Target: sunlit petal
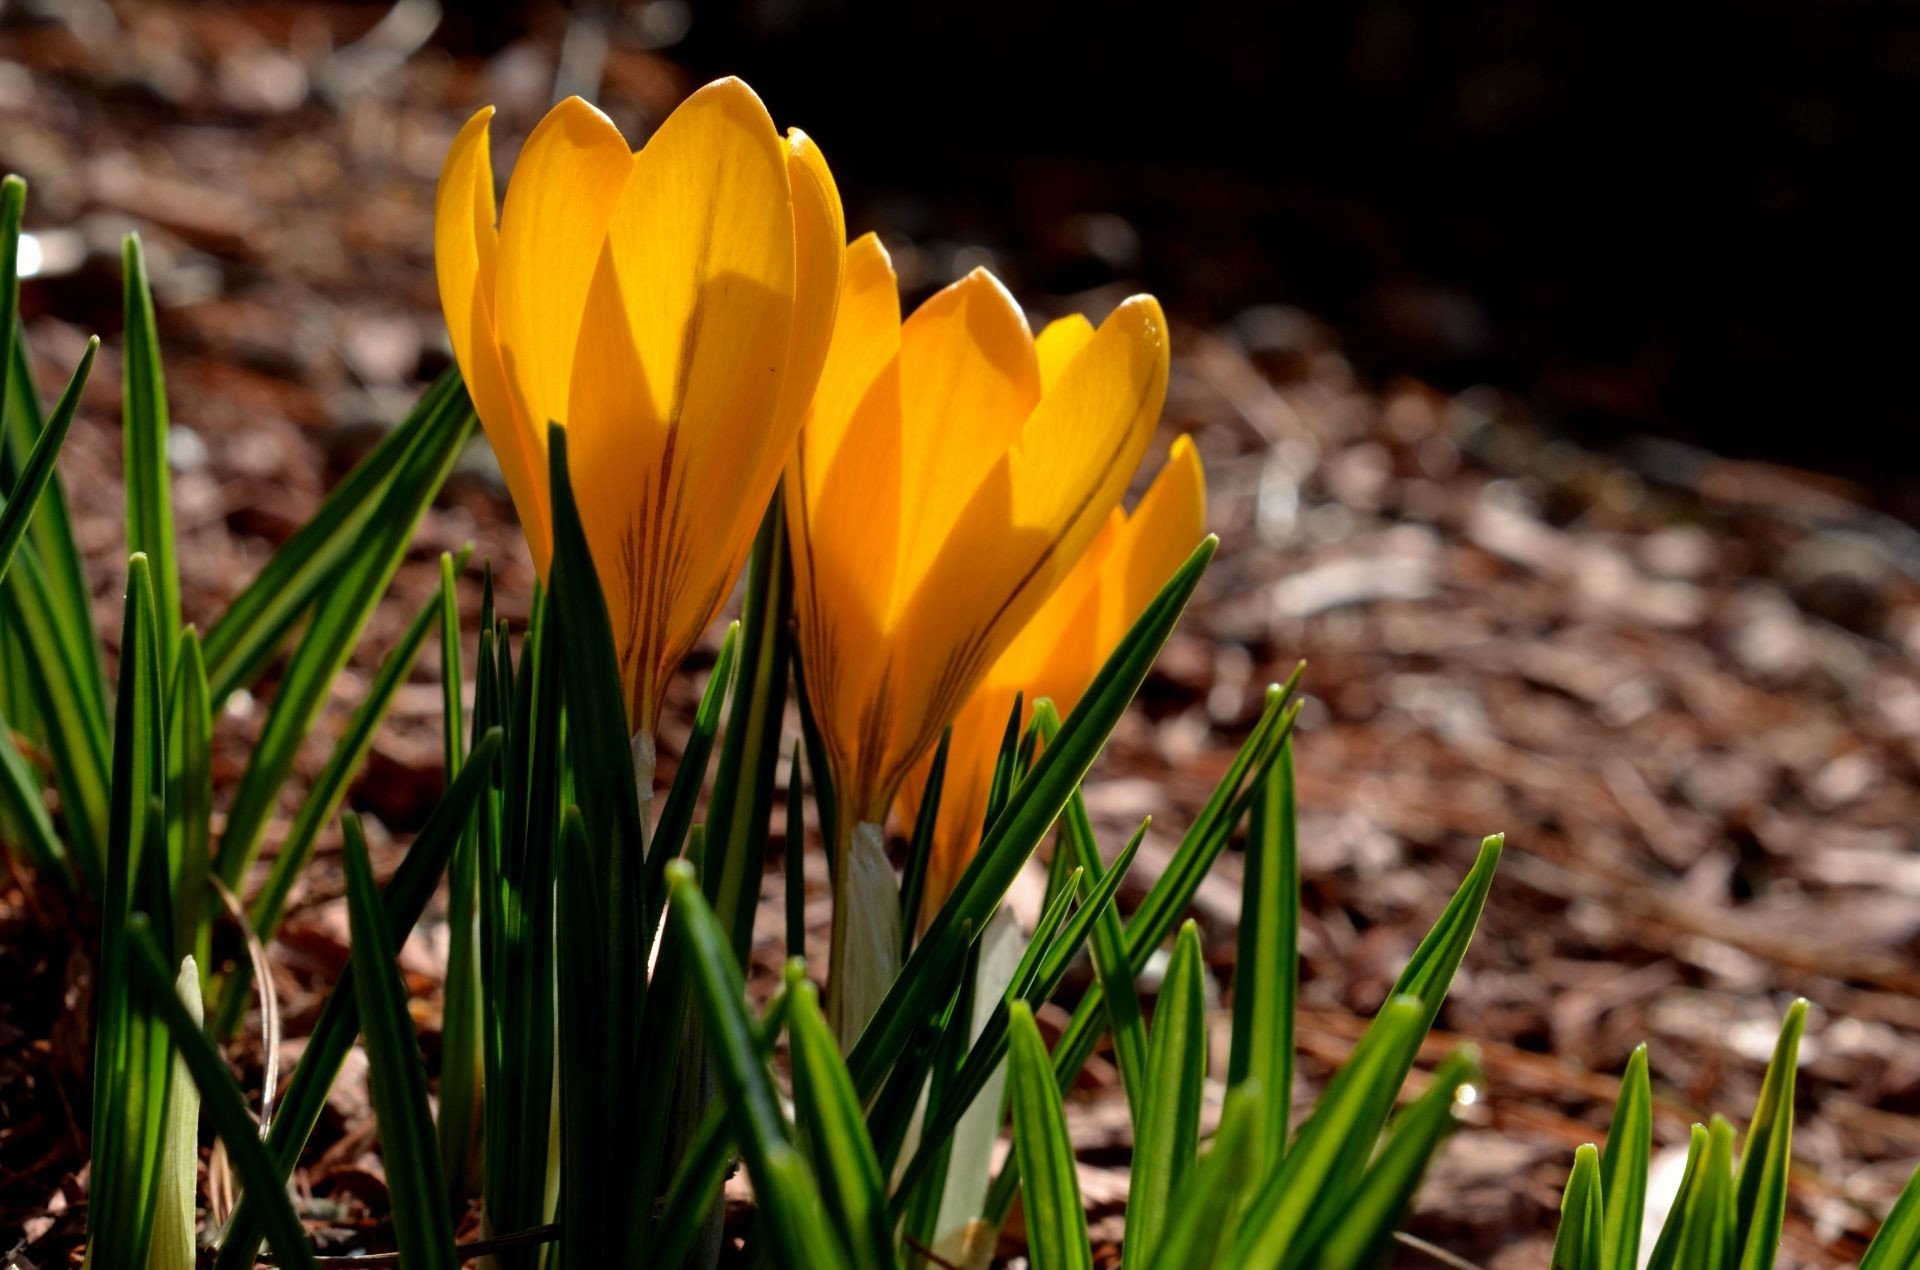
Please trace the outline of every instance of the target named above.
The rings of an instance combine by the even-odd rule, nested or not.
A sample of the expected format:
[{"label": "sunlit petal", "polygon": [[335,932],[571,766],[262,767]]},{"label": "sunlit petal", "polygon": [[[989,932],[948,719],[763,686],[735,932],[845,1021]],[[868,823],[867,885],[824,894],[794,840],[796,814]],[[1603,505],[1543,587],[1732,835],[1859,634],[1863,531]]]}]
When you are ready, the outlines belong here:
[{"label": "sunlit petal", "polygon": [[549,421],[566,422],[569,387],[585,303],[610,218],[634,163],[630,148],[610,119],[576,96],[555,105],[532,132],[517,159],[502,208],[495,310],[501,348],[526,418],[542,450]]},{"label": "sunlit petal", "polygon": [[535,561],[543,568],[549,552],[545,449],[519,410],[501,359],[493,311],[498,252],[489,128],[494,108],[485,106],[465,124],[449,150],[435,197],[435,264],[442,306],[455,356],[524,526]]},{"label": "sunlit petal", "polygon": [[785,146],[757,98],[738,80],[723,80],[699,90],[671,115],[638,156],[611,220],[586,303],[567,419],[581,513],[614,620],[636,726],[651,729],[661,683],[724,600],[792,442],[792,430],[773,426],[786,378],[794,308],[795,237]]}]

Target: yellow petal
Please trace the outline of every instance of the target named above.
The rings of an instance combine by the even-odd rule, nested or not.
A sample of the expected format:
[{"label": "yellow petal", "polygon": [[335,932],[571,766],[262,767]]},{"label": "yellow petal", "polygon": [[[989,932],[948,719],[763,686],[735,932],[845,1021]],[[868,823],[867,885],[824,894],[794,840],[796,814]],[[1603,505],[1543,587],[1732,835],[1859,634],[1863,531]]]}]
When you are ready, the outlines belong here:
[{"label": "yellow petal", "polygon": [[1112,314],[1035,410],[1019,439],[965,508],[937,559],[919,582],[902,625],[903,645],[919,653],[905,670],[899,692],[905,737],[935,733],[1072,566],[1116,506],[1146,446],[1164,400],[1168,359],[1164,319],[1152,297],[1131,298]]},{"label": "yellow petal", "polygon": [[632,152],[616,127],[602,113],[576,96],[555,105],[531,133],[515,164],[502,211],[496,309],[503,353],[530,425],[543,445],[548,421],[566,422],[568,392],[586,299],[611,215],[633,167]]},{"label": "yellow petal", "polygon": [[455,355],[476,410],[496,454],[538,566],[544,570],[549,550],[544,445],[534,438],[514,402],[499,351],[493,310],[498,248],[488,129],[494,110],[490,105],[477,112],[462,128],[449,150],[435,196],[435,265],[441,301]]},{"label": "yellow petal", "polygon": [[900,575],[910,586],[936,558],[967,501],[1016,439],[1041,396],[1039,368],[1029,329],[1018,303],[990,273],[979,268],[925,301],[903,325],[900,340],[900,399],[904,419],[902,484],[913,496],[902,517]]},{"label": "yellow petal", "polygon": [[792,429],[779,426],[777,409],[789,369],[796,267],[787,149],[756,96],[739,80],[721,80],[697,91],[668,118],[636,159],[609,224],[579,333],[567,418],[577,498],[614,620],[636,728],[651,729],[661,684],[723,601],[792,442]]},{"label": "yellow petal", "polygon": [[1101,587],[1102,600],[1098,623],[1098,646],[1110,651],[1197,545],[1205,533],[1205,474],[1192,439],[1184,434],[1173,442],[1167,461],[1127,521],[1115,547],[1113,562],[1103,571],[1109,578]]},{"label": "yellow petal", "polygon": [[1094,327],[1083,315],[1075,313],[1050,322],[1035,339],[1043,392],[1050,390],[1070,363],[1091,341],[1095,333]]},{"label": "yellow petal", "polygon": [[829,349],[788,471],[786,501],[793,551],[800,638],[812,697],[838,774],[843,780],[859,763],[861,721],[884,675],[886,623],[894,581],[900,499],[901,425],[897,360],[901,331],[897,281],[886,253],[875,236],[868,233],[847,247],[843,282]]}]

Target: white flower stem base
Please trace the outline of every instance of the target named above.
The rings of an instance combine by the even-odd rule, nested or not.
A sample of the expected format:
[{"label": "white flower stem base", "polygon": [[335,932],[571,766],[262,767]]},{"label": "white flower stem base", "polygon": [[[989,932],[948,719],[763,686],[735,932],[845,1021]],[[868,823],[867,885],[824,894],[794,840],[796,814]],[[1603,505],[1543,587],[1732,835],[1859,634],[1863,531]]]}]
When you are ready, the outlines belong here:
[{"label": "white flower stem base", "polygon": [[884,832],[880,824],[857,822],[841,845],[834,877],[834,899],[828,985],[828,1015],[843,1053],[849,1051],[895,980],[901,965],[900,887],[886,855]]}]

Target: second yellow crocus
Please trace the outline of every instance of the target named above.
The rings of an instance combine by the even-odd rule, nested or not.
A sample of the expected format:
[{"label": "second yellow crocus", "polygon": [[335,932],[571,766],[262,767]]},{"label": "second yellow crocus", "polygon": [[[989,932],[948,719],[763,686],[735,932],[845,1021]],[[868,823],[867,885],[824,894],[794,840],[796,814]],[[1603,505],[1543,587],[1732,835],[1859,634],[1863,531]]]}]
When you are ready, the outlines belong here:
[{"label": "second yellow crocus", "polygon": [[[1071,711],[1128,629],[1204,536],[1205,478],[1198,454],[1189,437],[1175,440],[1165,464],[1130,516],[1116,507],[1069,574],[998,659],[952,721],[953,731],[929,862],[921,921],[928,920],[948,896],[980,840],[992,778],[1005,727],[1017,695],[1024,695],[1023,727],[1036,700],[1048,698],[1063,716]],[[934,757],[929,753],[911,771],[896,801],[904,824],[914,825]]]},{"label": "second yellow crocus", "polygon": [[1053,323],[1035,339],[1016,301],[982,269],[934,295],[902,322],[896,277],[879,242],[871,234],[850,245],[830,351],[788,472],[786,502],[793,556],[799,641],[809,697],[826,745],[836,799],[835,900],[829,1007],[843,1044],[850,1046],[898,968],[898,907],[881,827],[902,781],[1099,531],[1129,483],[1159,417],[1167,381],[1168,347],[1163,314],[1150,296],[1127,299],[1097,329],[1081,319]]},{"label": "second yellow crocus", "polygon": [[844,226],[838,193],[820,151],[797,129],[781,137],[758,98],[740,81],[726,78],[701,88],[675,110],[637,154],[605,116],[577,97],[561,102],[537,125],[519,155],[496,228],[487,108],[461,129],[443,168],[436,203],[436,269],[454,351],[544,578],[551,550],[546,434],[550,421],[567,427],[574,491],[614,627],[644,798],[651,781],[651,741],[666,682],[730,594],[790,452],[827,351],[842,269]]}]

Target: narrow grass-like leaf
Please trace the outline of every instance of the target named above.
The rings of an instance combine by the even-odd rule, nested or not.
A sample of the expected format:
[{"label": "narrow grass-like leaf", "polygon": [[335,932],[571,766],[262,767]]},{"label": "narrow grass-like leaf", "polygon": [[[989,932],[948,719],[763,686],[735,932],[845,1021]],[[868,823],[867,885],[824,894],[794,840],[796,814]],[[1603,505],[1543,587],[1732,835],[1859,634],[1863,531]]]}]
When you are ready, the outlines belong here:
[{"label": "narrow grass-like leaf", "polygon": [[[1337,1074],[1278,1167],[1268,1177],[1249,1215],[1250,1236],[1243,1235],[1242,1247],[1258,1246],[1270,1250],[1295,1246],[1297,1230],[1323,1231],[1332,1209],[1313,1210],[1313,1200],[1342,1193],[1352,1184],[1385,1123],[1398,1089],[1403,1084],[1474,933],[1501,854],[1503,839],[1497,835],[1484,840],[1475,864],[1396,982],[1389,1007],[1376,1017],[1346,1067]],[[1320,1177],[1313,1186],[1302,1186],[1294,1167],[1294,1156],[1313,1154],[1316,1162],[1303,1166],[1307,1175]],[[1404,1022],[1405,1005],[1411,1001],[1416,1012],[1410,1026]]]},{"label": "narrow grass-like leaf", "polygon": [[787,956],[801,959],[805,954],[804,813],[800,759],[800,747],[797,742],[793,749],[788,771],[783,874],[783,892]]},{"label": "narrow grass-like leaf", "polygon": [[1027,1003],[1018,1001],[1011,1007],[1009,1025],[1008,1086],[1014,1126],[1014,1145],[1024,1181],[1024,1205],[1029,1253],[1034,1270],[1091,1270],[1092,1263],[1086,1218],[1077,1180],[1076,1164],[1050,1059]]},{"label": "narrow grass-like leaf", "polygon": [[1742,1270],[1770,1270],[1775,1260],[1783,1228],[1791,1157],[1792,1125],[1799,1045],[1805,1028],[1808,1002],[1800,998],[1789,1008],[1781,1029],[1746,1136],[1739,1163],[1734,1224],[1740,1248],[1738,1264]]},{"label": "narrow grass-like leaf", "polygon": [[[1096,915],[1091,934],[1092,957],[1100,989],[1106,1001],[1106,1017],[1133,1124],[1140,1124],[1146,1113],[1143,1103],[1148,1091],[1147,1058],[1148,1043],[1136,985],[1136,967],[1128,953],[1122,921],[1116,907],[1106,906]],[[1076,789],[1059,821],[1057,861],[1081,867],[1094,885],[1100,882],[1106,872],[1098,851],[1082,793]],[[1050,726],[1053,715],[1050,703],[1041,703],[1045,708],[1036,708],[1036,724],[1046,730],[1045,740],[1049,746],[1055,741]]]},{"label": "narrow grass-like leaf", "polygon": [[805,747],[808,775],[812,785],[816,819],[821,841],[829,845],[826,855],[830,875],[835,865],[831,844],[837,841],[834,817],[837,811],[834,788],[823,735],[813,715],[804,675],[804,668],[796,647],[792,662],[794,696],[798,709],[803,743]]},{"label": "narrow grass-like leaf", "polygon": [[1169,1221],[1152,1264],[1152,1270],[1203,1270],[1219,1264],[1220,1253],[1231,1231],[1231,1219],[1245,1191],[1253,1184],[1258,1157],[1254,1140],[1266,1119],[1261,1105],[1265,1093],[1255,1078],[1230,1088],[1212,1144],[1196,1168],[1176,1192],[1169,1207]]},{"label": "narrow grass-like leaf", "polygon": [[[49,609],[48,620],[65,641],[84,651],[85,680],[76,685],[103,731],[106,721],[104,686],[88,591],[63,493],[52,461],[64,438],[65,423],[49,437],[19,321],[19,241],[27,189],[23,179],[10,174],[0,185],[0,582],[19,543],[16,530],[27,534],[49,585],[39,600]],[[0,705],[28,735],[39,740],[44,733],[27,658],[10,658],[0,663]],[[97,897],[100,880],[96,855],[90,880]],[[98,834],[89,845],[98,853]]]},{"label": "narrow grass-like leaf", "polygon": [[1201,950],[1196,925],[1189,919],[1179,933],[1154,1015],[1147,1062],[1148,1094],[1139,1101],[1145,1115],[1136,1123],[1128,1199],[1123,1265],[1135,1267],[1147,1266],[1169,1219],[1169,1202],[1196,1162],[1202,1090],[1206,1073],[1205,1008]]},{"label": "narrow grass-like leaf", "polygon": [[[420,918],[474,809],[490,786],[504,736],[496,729],[482,737],[381,893],[381,905],[394,945],[401,944]],[[290,1174],[326,1103],[327,1096],[359,1030],[359,1009],[350,964],[335,982],[282,1096],[264,1145],[281,1185]],[[250,1270],[266,1227],[257,1201],[250,1194],[243,1197],[230,1218],[216,1262],[217,1270]]]},{"label": "narrow grass-like leaf", "polygon": [[1338,1212],[1337,1204],[1360,1177],[1404,1077],[1399,1055],[1415,1046],[1424,1031],[1424,1006],[1415,998],[1397,995],[1386,1004],[1333,1080],[1278,1168],[1269,1174],[1249,1208],[1234,1251],[1235,1265],[1291,1267],[1313,1242],[1311,1229]]},{"label": "narrow grass-like leaf", "polygon": [[55,461],[68,433],[99,346],[98,336],[89,339],[81,359],[67,387],[35,442],[17,479],[0,494],[0,580],[4,580],[17,549],[25,539],[42,497],[54,475]]},{"label": "narrow grass-like leaf", "polygon": [[[1297,669],[1286,685],[1269,688],[1264,712],[1163,871],[1125,927],[1125,948],[1135,976],[1172,930],[1253,800],[1256,780],[1276,758],[1296,719],[1300,705],[1288,702],[1303,670]],[[1110,1013],[1103,984],[1097,979],[1076,1007],[1072,1018],[1054,1048],[1056,1076],[1062,1090],[1069,1087],[1095,1047]],[[993,1184],[986,1213],[996,1223],[1006,1219],[1017,1185],[1017,1158],[1011,1159]]]},{"label": "narrow grass-like leaf", "polygon": [[728,946],[728,937],[705,902],[692,869],[682,861],[669,866],[668,883],[673,905],[685,907],[678,928],[687,944],[719,1081],[760,1206],[760,1227],[777,1258],[790,1267],[838,1267],[852,1265],[837,1235],[827,1226],[819,1187],[793,1146],[773,1082],[758,1049],[753,1021],[746,1012],[744,985]]},{"label": "narrow grass-like leaf", "polygon": [[666,862],[681,855],[708,770],[713,744],[728,697],[735,691],[739,663],[741,623],[730,622],[702,694],[681,756],[648,847],[646,890],[656,910],[649,915],[648,927],[657,925],[663,894],[661,880]]},{"label": "narrow grass-like leaf", "polygon": [[1233,974],[1231,1045],[1227,1079],[1230,1087],[1252,1077],[1269,1093],[1262,1106],[1267,1120],[1253,1140],[1259,1174],[1278,1162],[1290,1127],[1297,991],[1300,888],[1293,755],[1290,737],[1272,766],[1260,780],[1252,810],[1245,858],[1236,959]]},{"label": "narrow grass-like leaf", "polygon": [[885,1186],[852,1084],[811,985],[803,982],[793,992],[789,1013],[795,1106],[803,1139],[833,1220],[855,1263],[864,1270],[877,1270],[895,1265],[888,1218]]},{"label": "narrow grass-like leaf", "polygon": [[1637,1270],[1651,1148],[1651,1094],[1647,1049],[1644,1044],[1635,1049],[1624,1074],[1600,1162],[1600,1179],[1606,1220],[1605,1263],[1607,1270]]},{"label": "narrow grass-like leaf", "polygon": [[1477,1063],[1470,1052],[1456,1051],[1437,1068],[1427,1091],[1398,1117],[1381,1149],[1337,1221],[1322,1241],[1312,1263],[1318,1270],[1364,1270],[1389,1263],[1394,1237],[1434,1156],[1456,1124],[1454,1110],[1462,1088],[1479,1079]]},{"label": "narrow grass-like leaf", "polygon": [[152,565],[161,667],[170,670],[181,620],[178,568],[174,557],[175,537],[167,443],[170,423],[153,301],[139,235],[129,232],[122,242],[124,318],[122,358],[123,397],[122,404],[127,538],[129,553],[146,553]]},{"label": "narrow grass-like leaf", "polygon": [[[470,824],[457,846],[448,871],[449,948],[444,981],[441,1060],[437,1128],[442,1170],[456,1208],[476,1179],[480,1136],[480,1091],[483,1061],[481,1033],[482,993],[477,914],[479,875],[477,826]],[[445,782],[454,780],[464,759],[463,678],[457,580],[462,563],[444,552],[440,559],[441,581],[438,610],[442,675],[443,767]]]},{"label": "narrow grass-like leaf", "polygon": [[[716,1100],[707,1107],[700,1127],[693,1136],[659,1208],[660,1219],[651,1234],[644,1265],[682,1266],[693,1244],[706,1227],[706,1216],[719,1198],[727,1171],[732,1143],[726,1109]],[[782,980],[759,1019],[758,1051],[764,1060],[786,1022],[791,993],[805,979],[804,964],[798,959],[789,959]]]},{"label": "narrow grass-like leaf", "polygon": [[[165,722],[158,663],[153,594],[146,557],[136,554],[129,559],[123,619],[105,891],[103,895],[94,1059],[92,1161],[88,1210],[89,1262],[93,1270],[131,1270],[144,1261],[154,1217],[169,1066],[167,1036],[155,1013],[155,995],[131,980],[128,927],[137,910],[145,910],[165,927],[171,925],[171,900],[154,912],[152,878],[165,878],[163,811]],[[160,995],[171,995],[170,975]]]},{"label": "narrow grass-like leaf", "polygon": [[910,953],[919,925],[941,802],[952,737],[952,728],[950,724],[942,730],[921,795],[901,881],[900,918],[902,937],[901,957],[903,962]]},{"label": "narrow grass-like leaf", "polygon": [[197,968],[205,964],[210,940],[210,890],[207,880],[212,851],[211,824],[213,811],[211,706],[198,632],[190,625],[181,634],[168,705],[170,715],[166,748],[168,767],[166,799],[169,861],[174,902],[173,925],[176,957],[194,956]]},{"label": "narrow grass-like leaf", "polygon": [[[11,368],[10,359],[5,355],[11,350],[18,326],[19,268],[19,247],[27,189],[25,179],[9,173],[0,183],[0,402],[5,402]],[[0,572],[4,572],[4,558],[0,558]],[[10,472],[7,486],[15,483]]]},{"label": "narrow grass-like leaf", "polygon": [[267,666],[285,638],[318,596],[340,584],[347,576],[345,565],[368,549],[370,538],[377,538],[396,478],[438,484],[469,436],[470,416],[458,370],[448,370],[425,391],[404,420],[384,436],[325,498],[316,512],[276,552],[206,632],[205,649],[214,701],[221,704],[236,689],[252,683]]},{"label": "narrow grass-like leaf", "polygon": [[[321,600],[281,679],[265,724],[234,795],[216,863],[221,881],[238,891],[258,851],[261,834],[271,816],[299,748],[330,693],[334,678],[349,658],[365,624],[396,571],[417,526],[450,469],[456,449],[421,443],[408,449],[351,555]],[[443,399],[439,408],[455,418],[454,430],[462,434],[471,426],[473,411],[463,391]]]},{"label": "narrow grass-like leaf", "polygon": [[1920,1263],[1920,1168],[1911,1176],[1860,1262],[1858,1270],[1902,1270]]},{"label": "narrow grass-like leaf", "polygon": [[[645,966],[653,932],[643,921],[653,909],[645,892],[645,827],[641,821],[623,691],[609,614],[574,498],[565,428],[550,426],[548,440],[553,546],[545,639],[558,640],[554,651],[565,714],[566,746],[572,786],[582,818],[586,857],[599,907],[602,1000],[596,1010],[601,1056],[593,1117],[568,1121],[575,1133],[594,1132],[606,1141],[591,1175],[601,1212],[588,1223],[607,1242],[599,1245],[600,1264],[632,1264],[649,1214],[633,1205],[643,1163],[624,1147],[640,1134],[649,1098],[658,1099],[672,1087],[643,1068],[649,1040],[642,1035],[648,985]],[[574,1202],[587,1202],[576,1187],[567,1189]],[[564,1002],[560,1014],[563,1028],[569,1022]]]},{"label": "narrow grass-like leaf", "polygon": [[[99,342],[92,339],[53,412],[48,416],[0,511],[0,622],[36,671],[29,677],[34,704],[45,728],[45,740],[52,756],[65,811],[66,830],[91,893],[100,894],[108,813],[109,734],[90,608],[82,625],[64,613],[55,577],[35,552],[15,552],[30,526],[43,523],[57,493],[53,472],[54,456],[75,415]],[[17,366],[10,380],[24,377],[24,368]]]},{"label": "narrow grass-like leaf", "polygon": [[[559,1155],[553,1148],[555,1055],[555,911],[554,858],[562,794],[562,729],[557,642],[546,637],[548,603],[536,591],[516,682],[505,622],[494,622],[490,585],[483,587],[481,637],[475,687],[474,735],[499,725],[510,730],[502,776],[481,806],[477,819],[480,874],[481,981],[485,997],[483,1036],[485,1142],[514,1143],[514,1149],[483,1151],[485,1204],[494,1229],[523,1229],[545,1223],[552,1216]],[[522,1248],[498,1256],[499,1270],[532,1270],[540,1264],[538,1251]],[[601,1007],[596,999],[585,1011],[588,1025]],[[579,985],[562,981],[569,995]]]},{"label": "narrow grass-like leaf", "polygon": [[1562,1197],[1560,1222],[1551,1257],[1551,1270],[1602,1270],[1605,1265],[1605,1224],[1598,1150],[1592,1143],[1577,1148],[1574,1166]]},{"label": "narrow grass-like leaf", "polygon": [[[60,477],[56,470],[47,480],[28,530],[28,544],[40,567],[43,589],[36,594],[49,611],[49,621],[73,650],[80,679],[70,687],[84,701],[90,717],[105,731],[108,716],[102,653],[92,614],[91,596]],[[4,398],[0,398],[0,484],[10,488],[18,483],[33,447],[44,430],[46,416],[34,379],[24,334],[16,321],[9,346],[0,347],[0,360],[4,360]]]},{"label": "narrow grass-like leaf", "polygon": [[1676,1265],[1687,1270],[1731,1270],[1737,1241],[1733,1163],[1733,1126],[1723,1117],[1716,1115],[1709,1122],[1706,1152],[1688,1201]]},{"label": "narrow grass-like leaf", "polygon": [[[188,1009],[175,993],[157,944],[143,919],[135,918],[129,933],[130,971],[158,1003],[158,1016],[172,1037],[172,1042],[199,1090],[203,1109],[225,1146],[238,1179],[280,1266],[304,1270],[318,1270],[312,1248],[285,1192],[282,1178],[225,1064]],[[240,1264],[252,1266],[258,1241]]]},{"label": "narrow grass-like leaf", "polygon": [[1688,1208],[1700,1188],[1709,1137],[1706,1127],[1697,1123],[1691,1126],[1689,1148],[1680,1182],[1659,1235],[1646,1263],[1645,1270],[1676,1270],[1687,1219]]},{"label": "narrow grass-like leaf", "polygon": [[407,993],[398,968],[398,949],[387,924],[356,815],[343,817],[344,849],[354,982],[368,1058],[368,1074],[392,1210],[393,1226],[402,1261],[411,1270],[457,1270],[458,1260],[446,1201],[447,1191],[428,1102],[425,1072],[407,1005]]},{"label": "narrow grass-like leaf", "polygon": [[[1057,914],[1053,905],[1046,910],[1000,1007],[988,1016],[948,1091],[937,1107],[930,1108],[921,1132],[920,1144],[901,1176],[896,1193],[910,1192],[931,1164],[931,1156],[953,1132],[1006,1054],[1009,1007],[1016,998],[1036,1007],[1051,998],[1099,921],[1110,916],[1119,885],[1125,880],[1143,842],[1150,820],[1142,823],[1109,870],[1084,893],[1080,906],[1050,942],[1042,942]],[[1088,887],[1086,871],[1077,869],[1070,875],[1076,888]],[[1069,887],[1054,903],[1062,906],[1074,892]],[[1018,1177],[1011,1167],[1001,1177]]]},{"label": "narrow grass-like leaf", "polygon": [[981,846],[898,975],[849,1055],[849,1068],[863,1097],[872,1094],[941,989],[942,972],[960,961],[962,928],[978,933],[1040,841],[1070,799],[1150,669],[1218,544],[1211,536],[1204,540],[1149,604],[1098,673],[1056,738],[986,835]]},{"label": "narrow grass-like leaf", "polygon": [[709,809],[704,892],[730,936],[735,959],[744,963],[751,945],[754,912],[758,902],[769,826],[777,792],[781,729],[785,714],[791,652],[792,581],[780,495],[776,492],[763,518],[749,560],[741,620],[740,683],[733,697]]},{"label": "narrow grass-like leaf", "polygon": [[104,702],[104,687],[90,692],[88,678],[97,675],[98,649],[90,625],[82,636],[61,621],[52,580],[34,553],[20,552],[0,590],[0,624],[36,669],[31,678],[34,702],[60,794],[65,835],[89,893],[98,896],[103,890],[109,813],[108,796],[112,730]]},{"label": "narrow grass-like leaf", "polygon": [[[275,938],[293,887],[310,864],[321,832],[331,822],[370,750],[397,691],[406,682],[426,638],[439,615],[438,597],[423,606],[379,665],[322,768],[313,781],[249,909],[250,924],[263,944]],[[247,1002],[252,970],[244,960],[237,965],[223,988],[212,1035],[219,1037],[230,1036]]]},{"label": "narrow grass-like leaf", "polygon": [[[9,175],[0,185],[0,509],[0,544],[0,581],[17,546],[12,518],[17,516],[50,585],[41,599],[51,610],[50,621],[83,655],[78,659],[86,677],[72,688],[83,694],[104,729],[106,713],[98,640],[93,625],[90,597],[54,459],[73,414],[70,409],[57,428],[49,427],[35,387],[18,316],[19,239],[27,189],[21,177]],[[40,735],[33,703],[35,696],[26,659],[9,659],[0,669],[1,700],[32,735]]]},{"label": "narrow grass-like leaf", "polygon": [[41,792],[38,776],[20,753],[13,739],[12,728],[5,716],[0,716],[0,814],[0,820],[18,836],[18,843],[25,847],[29,862],[43,878],[58,879],[71,889],[76,880],[66,846],[54,826]]},{"label": "narrow grass-like leaf", "polygon": [[611,1079],[606,1072],[607,1051],[602,1038],[606,972],[603,949],[606,918],[595,886],[584,820],[575,806],[564,811],[554,857],[559,1000],[556,1021],[559,1045],[562,1175],[559,1209],[569,1264],[613,1264],[601,1259],[620,1250],[619,1226],[602,1189],[601,1157],[608,1148],[606,1127],[596,1121],[603,1113],[602,1096]]}]

